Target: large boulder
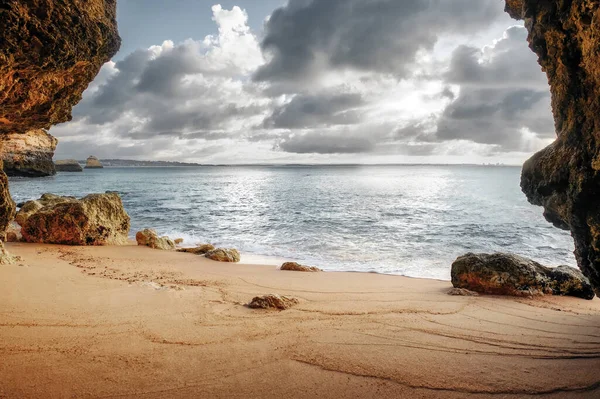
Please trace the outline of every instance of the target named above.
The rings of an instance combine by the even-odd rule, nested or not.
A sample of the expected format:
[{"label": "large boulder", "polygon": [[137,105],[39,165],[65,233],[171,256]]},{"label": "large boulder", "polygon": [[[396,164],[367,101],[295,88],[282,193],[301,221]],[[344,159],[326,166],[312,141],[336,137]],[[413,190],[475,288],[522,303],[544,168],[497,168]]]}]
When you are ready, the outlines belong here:
[{"label": "large boulder", "polygon": [[62,197],[46,194],[38,200],[25,203],[15,219],[20,226],[24,241],[40,243],[75,245],[119,245],[126,244],[130,227],[130,219],[124,209],[119,194],[92,194],[80,199],[69,197]]},{"label": "large boulder", "polygon": [[458,258],[452,265],[451,275],[453,287],[486,294],[520,296],[542,295],[546,294],[572,296],[588,299],[594,299],[594,291],[588,280],[579,270],[566,266],[561,266],[557,268],[549,268],[529,259],[517,255],[500,253],[490,254],[477,254],[469,253]]},{"label": "large boulder", "polygon": [[174,250],[175,246],[174,242],[168,237],[159,237],[156,231],[152,229],[145,229],[136,233],[136,241],[139,246],[146,246],[154,249],[165,250]]},{"label": "large boulder", "polygon": [[57,172],[83,172],[83,169],[77,160],[72,159],[68,159],[66,160],[59,160],[55,162],[55,168]]},{"label": "large boulder", "polygon": [[600,8],[596,2],[585,0],[564,1],[560,0],[506,0],[506,11],[514,18],[524,20],[529,33],[528,40],[531,48],[538,56],[539,63],[547,75],[552,95],[552,105],[557,135],[557,140],[525,163],[522,174],[521,187],[530,202],[544,207],[544,217],[558,228],[570,230],[575,242],[575,254],[579,267],[595,287],[596,293],[600,294],[600,191],[600,88]]},{"label": "large boulder", "polygon": [[104,167],[103,166],[97,157],[93,156],[91,156],[87,158],[87,159],[85,167],[87,169],[101,169]]},{"label": "large boulder", "polygon": [[240,253],[235,249],[218,248],[213,250],[209,251],[205,254],[205,257],[212,260],[220,262],[225,262],[236,263],[241,261]]},{"label": "large boulder", "polygon": [[196,255],[205,255],[209,252],[215,250],[215,246],[211,244],[203,244],[193,248],[186,248],[178,249],[178,252],[189,253]]},{"label": "large boulder", "polygon": [[22,134],[18,133],[13,133],[0,135],[0,157],[4,162],[4,172],[9,176],[40,177],[53,175],[56,173],[52,159],[55,151],[58,140],[42,129],[35,129]]}]

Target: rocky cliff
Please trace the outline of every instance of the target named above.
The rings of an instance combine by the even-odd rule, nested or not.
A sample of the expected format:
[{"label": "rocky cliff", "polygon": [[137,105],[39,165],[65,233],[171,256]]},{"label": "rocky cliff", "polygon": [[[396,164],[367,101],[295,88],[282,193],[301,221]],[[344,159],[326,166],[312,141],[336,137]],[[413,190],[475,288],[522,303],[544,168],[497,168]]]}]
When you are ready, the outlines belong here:
[{"label": "rocky cliff", "polygon": [[[116,0],[1,0],[0,5],[0,82],[0,135],[25,132],[37,129],[48,128],[54,124],[71,120],[71,108],[81,99],[82,93],[97,74],[101,66],[117,52],[120,44],[116,21]],[[11,202],[6,186],[4,173],[0,173],[0,234],[4,231],[2,221],[7,218],[11,207],[2,205]]]},{"label": "rocky cliff", "polygon": [[56,173],[52,159],[57,145],[57,140],[43,129],[35,129],[22,134],[16,133],[12,133],[0,135],[0,157],[4,162],[4,172],[9,176],[15,176],[36,177],[53,175]]},{"label": "rocky cliff", "polygon": [[564,1],[560,0],[506,0],[506,10],[513,18],[523,19],[528,30],[530,47],[538,56],[540,65],[547,75],[552,94],[552,105],[558,139],[550,146],[535,155],[524,164],[521,187],[531,203],[543,206],[546,219],[557,227],[570,230],[575,242],[575,253],[579,266],[595,287],[596,293],[600,294],[600,80],[600,8],[597,1],[587,0]]}]

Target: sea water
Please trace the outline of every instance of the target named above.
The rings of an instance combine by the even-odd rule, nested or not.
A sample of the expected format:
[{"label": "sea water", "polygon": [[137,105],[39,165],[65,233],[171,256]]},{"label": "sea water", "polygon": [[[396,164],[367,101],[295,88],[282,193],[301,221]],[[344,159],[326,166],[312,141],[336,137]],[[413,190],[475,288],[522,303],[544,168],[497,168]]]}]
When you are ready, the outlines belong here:
[{"label": "sea water", "polygon": [[11,179],[10,191],[17,202],[38,198],[44,193],[78,196],[115,190],[120,193],[125,207],[131,218],[131,236],[143,228],[152,228],[173,238],[184,238],[187,245],[210,242],[218,246],[237,248],[249,258],[257,255],[288,259],[334,271],[376,272],[428,278],[449,279],[451,262],[466,252],[510,252],[526,256],[548,265],[575,265],[572,240],[569,233],[555,228],[544,220],[541,208],[530,205],[519,189],[520,167],[446,166],[414,166],[214,166],[158,168],[107,168],[100,170],[86,170],[82,173],[60,173],[53,177],[34,179]]}]

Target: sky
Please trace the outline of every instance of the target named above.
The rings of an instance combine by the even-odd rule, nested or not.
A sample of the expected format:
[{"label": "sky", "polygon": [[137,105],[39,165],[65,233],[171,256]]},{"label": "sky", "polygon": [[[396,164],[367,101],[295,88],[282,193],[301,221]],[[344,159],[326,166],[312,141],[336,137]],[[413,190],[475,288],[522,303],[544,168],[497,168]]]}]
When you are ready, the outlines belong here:
[{"label": "sky", "polygon": [[295,163],[494,163],[519,164],[555,139],[549,89],[546,78],[526,42],[527,34],[521,23],[511,20],[503,11],[504,1],[498,0],[250,0],[213,1],[197,0],[121,0],[118,4],[118,23],[123,42],[120,52],[103,67],[73,111],[73,121],[49,129],[60,140],[54,159],[88,157],[196,162],[210,164]]}]

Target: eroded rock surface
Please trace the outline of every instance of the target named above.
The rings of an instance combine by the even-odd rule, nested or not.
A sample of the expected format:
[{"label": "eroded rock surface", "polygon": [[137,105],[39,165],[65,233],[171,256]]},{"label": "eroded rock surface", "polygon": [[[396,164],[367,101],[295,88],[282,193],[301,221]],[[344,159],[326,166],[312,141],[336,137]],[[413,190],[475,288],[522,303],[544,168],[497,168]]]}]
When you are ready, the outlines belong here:
[{"label": "eroded rock surface", "polygon": [[256,309],[267,309],[286,310],[290,308],[299,303],[298,299],[292,297],[282,296],[275,294],[270,294],[264,296],[256,297],[247,305],[249,308]]},{"label": "eroded rock surface", "polygon": [[156,231],[151,229],[145,229],[136,233],[136,241],[139,246],[146,246],[154,249],[165,250],[175,250],[175,243],[168,237],[159,237]]},{"label": "eroded rock surface", "polygon": [[72,159],[68,159],[66,160],[59,160],[55,162],[55,168],[57,172],[83,172],[83,169],[77,160]]},{"label": "eroded rock surface", "polygon": [[543,206],[546,219],[557,227],[570,230],[575,242],[575,253],[579,266],[595,288],[596,293],[600,294],[600,111],[600,9],[597,2],[588,0],[559,1],[517,0],[506,0],[506,10],[513,18],[523,19],[528,30],[530,47],[538,55],[539,63],[547,74],[552,94],[552,104],[557,134],[556,142],[535,155],[524,165],[521,184],[522,189],[531,203]]},{"label": "eroded rock surface", "polygon": [[19,258],[19,257],[9,254],[7,250],[5,249],[4,245],[1,240],[0,243],[0,265],[6,265],[13,264],[22,259]]},{"label": "eroded rock surface", "polygon": [[205,257],[212,260],[220,262],[225,262],[236,263],[241,261],[240,252],[235,249],[219,248],[206,252]]},{"label": "eroded rock surface", "polygon": [[7,228],[15,216],[16,206],[9,192],[8,182],[8,178],[2,170],[3,163],[0,159],[0,236],[3,236]]},{"label": "eroded rock surface", "polygon": [[97,157],[93,156],[91,156],[87,158],[87,159],[85,167],[87,169],[99,169],[103,168],[103,166]]},{"label": "eroded rock surface", "polygon": [[476,254],[470,253],[460,257],[453,263],[451,273],[452,283],[455,288],[468,290],[491,295],[528,296],[549,294],[550,295],[573,296],[588,299],[594,299],[594,291],[589,281],[579,270],[566,266],[555,268],[546,267],[532,260],[517,255],[500,253],[492,254]]},{"label": "eroded rock surface", "polygon": [[80,199],[69,197],[60,197],[45,193],[39,200],[26,202],[15,219],[20,224],[23,239],[28,242],[73,245],[121,245],[126,244],[130,225],[130,219],[123,207],[120,197],[116,194],[92,194]]},{"label": "eroded rock surface", "polygon": [[211,251],[215,250],[215,249],[214,245],[210,244],[204,244],[198,246],[194,248],[183,248],[178,250],[178,252],[189,253],[197,255],[204,255]]},{"label": "eroded rock surface", "polygon": [[58,140],[42,129],[35,129],[22,134],[18,133],[13,133],[0,135],[0,157],[4,162],[4,172],[9,176],[40,177],[54,175],[56,172],[52,159],[57,145]]},{"label": "eroded rock surface", "polygon": [[321,272],[322,270],[316,267],[306,266],[299,264],[295,262],[287,262],[282,265],[280,270],[286,271],[307,272]]}]

